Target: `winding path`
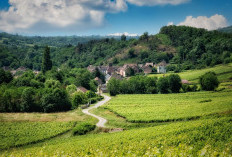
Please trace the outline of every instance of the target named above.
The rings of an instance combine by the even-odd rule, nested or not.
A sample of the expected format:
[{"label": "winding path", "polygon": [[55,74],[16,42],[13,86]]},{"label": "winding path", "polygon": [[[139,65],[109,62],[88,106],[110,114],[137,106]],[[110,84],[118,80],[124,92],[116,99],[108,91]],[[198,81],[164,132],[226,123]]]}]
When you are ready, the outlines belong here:
[{"label": "winding path", "polygon": [[107,96],[102,94],[102,95],[104,98],[104,99],[93,106],[90,107],[86,109],[83,109],[82,112],[86,114],[94,117],[98,119],[100,121],[95,125],[98,127],[104,128],[105,126],[105,122],[106,124],[107,120],[101,117],[91,113],[88,111],[94,108],[98,108],[98,107],[103,105],[111,99],[111,97]]}]

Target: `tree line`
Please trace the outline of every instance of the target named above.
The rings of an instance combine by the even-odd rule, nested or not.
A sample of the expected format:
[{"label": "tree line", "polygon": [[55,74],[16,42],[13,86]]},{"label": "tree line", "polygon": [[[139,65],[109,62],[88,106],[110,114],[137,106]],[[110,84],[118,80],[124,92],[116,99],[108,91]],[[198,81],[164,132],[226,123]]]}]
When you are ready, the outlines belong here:
[{"label": "tree line", "polygon": [[108,92],[109,92],[111,96],[115,96],[119,94],[159,94],[157,93],[164,94],[172,93],[187,92],[193,92],[197,91],[201,89],[204,90],[211,91],[209,90],[214,90],[218,87],[219,83],[218,79],[215,73],[213,72],[208,72],[203,75],[199,78],[200,89],[194,83],[194,85],[182,84],[180,76],[177,74],[170,74],[169,76],[161,77],[158,79],[157,77],[139,76],[133,76],[128,79],[120,80],[114,78],[110,79],[110,80],[107,85]]}]

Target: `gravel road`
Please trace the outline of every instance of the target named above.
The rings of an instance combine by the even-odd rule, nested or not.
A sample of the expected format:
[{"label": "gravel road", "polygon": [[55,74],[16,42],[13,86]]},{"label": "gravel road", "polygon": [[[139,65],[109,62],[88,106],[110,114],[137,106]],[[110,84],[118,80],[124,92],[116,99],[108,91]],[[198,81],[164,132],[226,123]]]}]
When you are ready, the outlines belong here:
[{"label": "gravel road", "polygon": [[96,125],[97,127],[101,127],[104,128],[105,126],[105,122],[106,124],[107,120],[101,117],[96,115],[89,112],[89,110],[96,108],[98,108],[98,107],[103,105],[111,99],[111,97],[107,96],[102,94],[102,95],[104,98],[104,99],[93,106],[90,107],[82,110],[82,112],[86,114],[94,117],[98,119],[99,121]]}]

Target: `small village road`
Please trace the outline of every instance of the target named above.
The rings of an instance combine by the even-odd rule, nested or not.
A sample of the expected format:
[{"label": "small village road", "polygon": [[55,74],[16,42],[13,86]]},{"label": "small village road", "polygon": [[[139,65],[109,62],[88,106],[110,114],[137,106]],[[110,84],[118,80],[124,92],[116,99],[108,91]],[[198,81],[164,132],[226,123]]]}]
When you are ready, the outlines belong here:
[{"label": "small village road", "polygon": [[87,108],[82,110],[83,113],[89,115],[98,119],[99,121],[96,125],[97,127],[101,127],[104,128],[105,126],[105,122],[106,124],[107,120],[101,117],[96,115],[89,112],[89,110],[96,108],[98,108],[98,107],[103,105],[111,99],[111,97],[107,96],[102,94],[102,95],[104,98],[104,99],[93,106]]}]

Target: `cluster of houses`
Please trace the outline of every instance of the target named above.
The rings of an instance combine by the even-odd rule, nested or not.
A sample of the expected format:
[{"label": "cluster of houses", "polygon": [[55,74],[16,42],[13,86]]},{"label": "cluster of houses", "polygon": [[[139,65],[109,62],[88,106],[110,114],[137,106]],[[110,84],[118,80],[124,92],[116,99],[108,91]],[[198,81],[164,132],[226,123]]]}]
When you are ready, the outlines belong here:
[{"label": "cluster of houses", "polygon": [[98,68],[100,72],[107,76],[107,75],[111,75],[115,74],[119,75],[123,77],[126,77],[127,75],[127,71],[129,68],[133,69],[134,73],[137,73],[144,72],[145,75],[148,74],[152,73],[153,68],[155,68],[157,69],[157,73],[166,73],[166,69],[167,63],[164,61],[163,61],[158,64],[151,63],[141,64],[125,64],[122,66],[112,66],[112,64],[110,64],[107,66],[96,66],[90,65],[86,68],[91,72],[93,72]]},{"label": "cluster of houses", "polygon": [[101,85],[101,90],[104,92],[106,89],[106,85],[111,78],[115,78],[121,80],[125,77],[127,77],[128,69],[132,69],[133,70],[135,74],[143,72],[145,75],[149,74],[153,72],[152,70],[155,68],[157,69],[157,73],[166,73],[166,69],[167,63],[164,61],[163,61],[158,64],[151,63],[139,64],[125,64],[122,66],[114,66],[111,64],[110,64],[107,66],[96,66],[90,65],[87,67],[88,71],[93,72],[97,69],[106,76],[105,77],[106,84],[102,84],[102,82],[100,78],[95,78],[99,85]]}]

